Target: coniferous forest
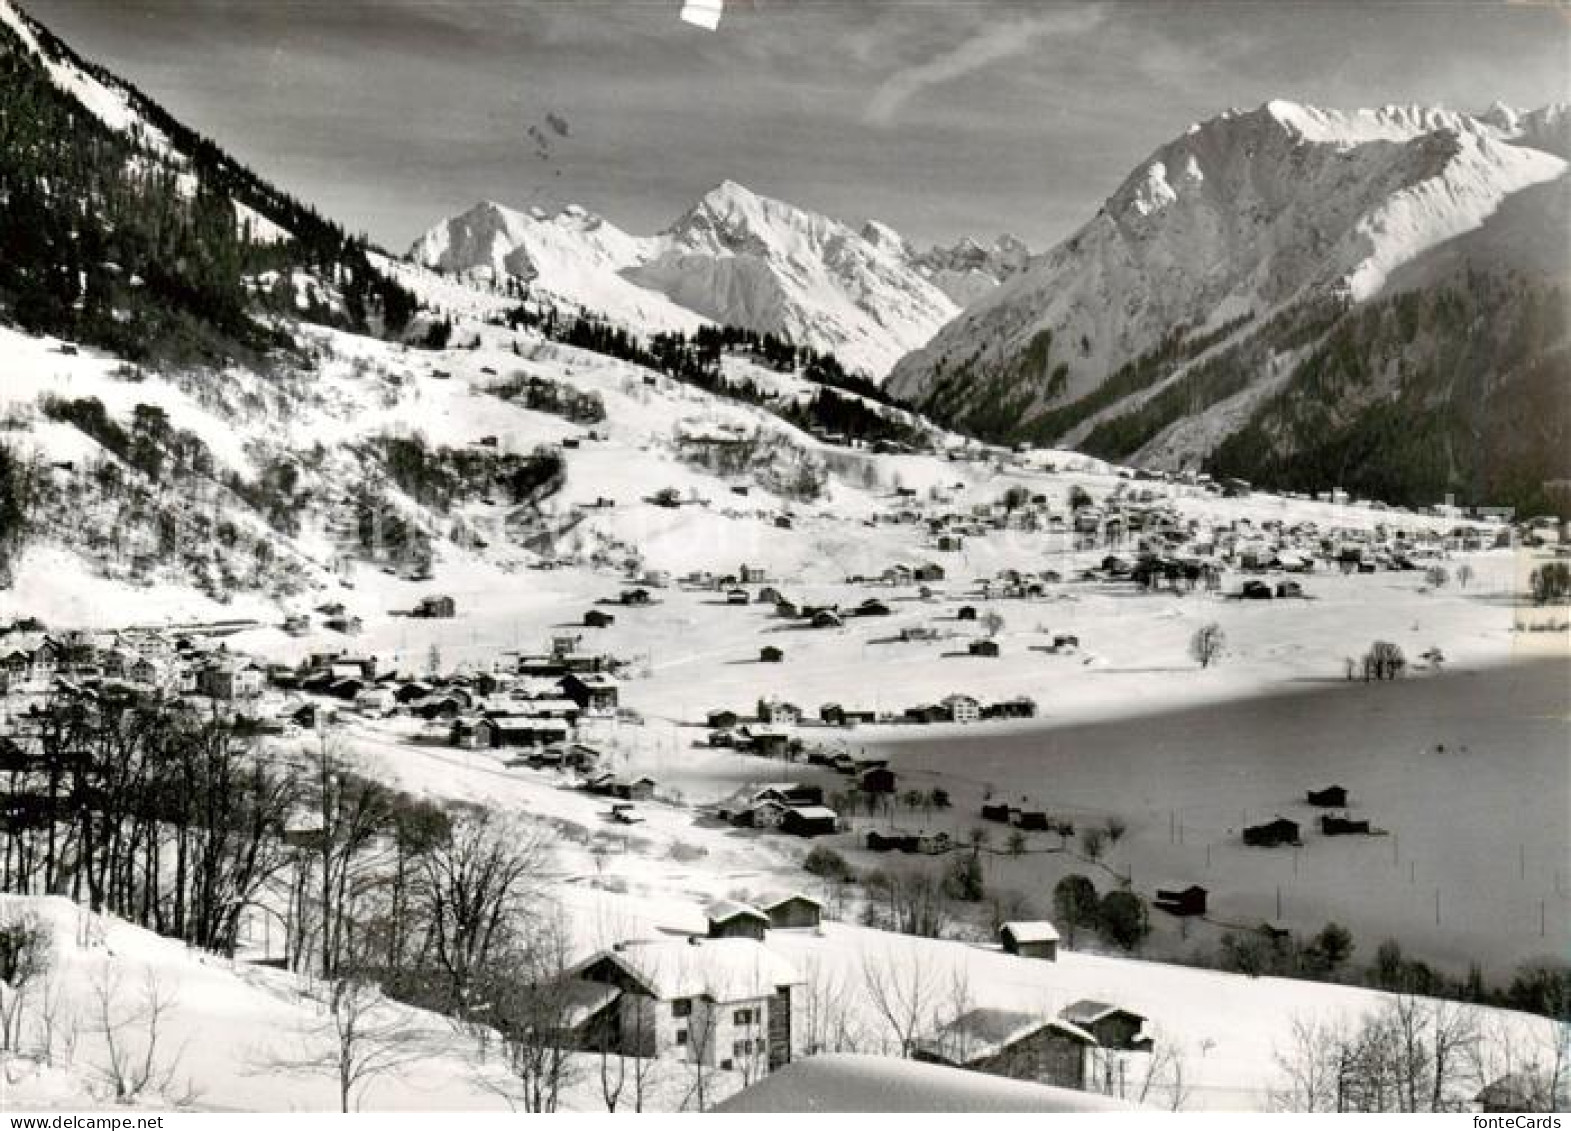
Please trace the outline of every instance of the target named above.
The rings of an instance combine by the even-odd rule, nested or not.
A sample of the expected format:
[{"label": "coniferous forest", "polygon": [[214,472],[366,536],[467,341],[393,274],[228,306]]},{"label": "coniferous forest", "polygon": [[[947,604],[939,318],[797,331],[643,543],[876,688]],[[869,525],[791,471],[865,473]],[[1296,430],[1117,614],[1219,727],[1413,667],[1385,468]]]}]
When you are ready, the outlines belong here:
[{"label": "coniferous forest", "polygon": [[[43,64],[10,28],[0,28],[0,273],[0,304],[8,318],[30,332],[54,334],[102,347],[132,359],[221,364],[230,359],[256,359],[291,342],[271,313],[302,313],[293,273],[312,272],[342,299],[309,312],[315,318],[359,331],[400,332],[416,308],[415,298],[371,266],[365,243],[270,186],[132,89],[78,58],[40,26],[31,25],[42,51],[51,58],[67,59],[119,91],[160,137],[136,127],[128,133],[115,132],[54,84]],[[267,242],[257,238],[255,215],[283,229],[288,238]]]}]

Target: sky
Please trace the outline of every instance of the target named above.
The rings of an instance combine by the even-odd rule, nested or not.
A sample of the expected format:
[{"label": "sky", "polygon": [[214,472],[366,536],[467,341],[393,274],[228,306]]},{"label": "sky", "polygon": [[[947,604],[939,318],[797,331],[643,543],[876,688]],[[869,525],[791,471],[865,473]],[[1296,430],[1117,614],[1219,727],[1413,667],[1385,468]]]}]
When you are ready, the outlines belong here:
[{"label": "sky", "polygon": [[920,244],[1012,232],[1040,250],[1073,233],[1149,152],[1198,120],[1279,97],[1334,108],[1417,102],[1480,111],[1496,100],[1524,108],[1571,99],[1571,7],[1554,0],[1101,0],[730,0],[717,32],[680,22],[680,0],[20,0],[24,6],[87,57],[110,67],[273,181],[397,252],[436,222],[486,198],[517,207],[580,204],[641,235],[664,228],[721,179],[849,221],[881,219]]}]

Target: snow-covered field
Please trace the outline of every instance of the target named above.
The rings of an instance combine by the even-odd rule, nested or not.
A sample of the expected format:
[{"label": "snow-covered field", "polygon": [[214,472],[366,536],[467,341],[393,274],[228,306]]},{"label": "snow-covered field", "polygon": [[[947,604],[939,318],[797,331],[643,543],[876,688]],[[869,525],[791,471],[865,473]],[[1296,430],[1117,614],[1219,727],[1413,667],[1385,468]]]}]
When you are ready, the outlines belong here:
[{"label": "snow-covered field", "polygon": [[[957,804],[951,828],[969,829],[982,788],[1027,795],[1074,819],[1117,812],[1130,830],[1107,858],[1142,890],[1180,880],[1212,885],[1218,917],[1314,929],[1331,917],[1351,926],[1366,960],[1381,935],[1398,933],[1409,952],[1443,962],[1510,962],[1565,947],[1565,828],[1552,809],[1565,792],[1563,705],[1532,700],[1549,721],[1500,716],[1447,688],[1498,684],[1497,668],[1523,653],[1564,652],[1565,634],[1515,632],[1525,559],[1512,549],[1448,556],[1473,579],[1433,591],[1420,572],[1302,576],[1309,599],[1249,602],[1076,579],[1114,546],[1077,551],[1059,530],[979,529],[956,551],[939,551],[920,517],[970,511],[1019,486],[1062,515],[1075,488],[1099,500],[1140,491],[1196,523],[1446,530],[1455,520],[1268,496],[1224,500],[1193,485],[1133,482],[1100,462],[1057,451],[961,460],[831,448],[757,407],[725,401],[629,365],[468,320],[497,309],[493,298],[409,268],[404,277],[460,316],[462,349],[425,351],[308,329],[315,370],[266,376],[239,371],[209,383],[152,372],[130,382],[114,360],[0,329],[9,367],[0,394],[8,440],[54,464],[56,481],[82,483],[103,452],[91,438],[36,411],[39,396],[96,397],[125,426],[138,404],[154,405],[205,442],[216,467],[246,479],[282,455],[296,463],[308,492],[298,536],[269,535],[301,564],[295,592],[213,591],[166,563],[138,572],[121,552],[113,502],[83,486],[84,509],[27,552],[0,598],[0,622],[35,615],[54,628],[253,619],[227,646],[274,661],[345,647],[403,673],[504,669],[566,631],[624,662],[621,719],[587,725],[583,737],[610,752],[613,770],[651,774],[661,798],[630,831],[564,778],[450,747],[409,719],[354,721],[341,732],[361,769],[412,793],[492,808],[553,830],[552,888],[585,951],[646,932],[700,929],[706,901],[804,884],[805,842],[730,828],[695,810],[750,783],[802,776],[802,770],[697,744],[709,709],[751,714],[760,697],[894,713],[959,692],[987,701],[1028,694],[1042,709],[1037,721],[949,727],[799,728],[805,742],[890,751],[907,784],[946,784]],[[836,922],[819,934],[776,932],[769,945],[823,982],[859,987],[864,961],[959,972],[972,1004],[1056,1008],[1082,997],[1110,997],[1147,1015],[1185,1062],[1190,1107],[1263,1107],[1277,1073],[1273,1055],[1298,1015],[1361,1014],[1380,1000],[1368,990],[1260,979],[1075,951],[1054,965],[1010,958],[971,941],[917,941]],[[168,1033],[201,1104],[239,1108],[336,1107],[333,1081],[302,1073],[283,1089],[255,1068],[271,1056],[262,1037],[320,1029],[313,990],[276,971],[201,956],[119,924],[94,926],[59,901],[37,907],[55,929],[59,972],[85,1010],[104,970],[139,988],[149,968],[179,991]],[[343,501],[357,481],[381,474],[366,451],[378,437],[421,435],[430,448],[479,446],[521,455],[554,444],[566,463],[566,484],[533,515],[475,497],[442,510],[388,489],[387,502],[431,537],[431,578],[354,558],[344,536]],[[1301,792],[1337,778],[1389,838],[1246,856],[1230,842],[1239,819],[1293,809]],[[812,630],[780,618],[770,604],[730,605],[719,590],[655,583],[649,606],[608,606],[614,625],[583,630],[583,613],[649,574],[735,573],[745,562],[797,603],[849,606],[877,597],[891,613]],[[476,1108],[503,1104],[463,1041],[426,1016],[438,1047],[419,1066],[369,1085],[366,1107]],[[825,489],[811,501],[788,498],[766,472],[721,477],[680,456],[681,438],[727,430],[769,438],[785,460],[821,470]],[[106,1102],[102,1040],[86,1028],[71,1059],[11,1066],[11,1102],[42,1107]],[[1411,658],[1439,647],[1448,672],[1414,671],[1409,687],[1342,687],[1343,662],[1377,638],[1399,642]],[[505,401],[488,390],[522,375],[600,396],[607,419],[585,427]],[[1064,858],[989,859],[989,884],[1020,889],[1043,908]],[[364,621],[360,634],[283,634],[282,619],[339,600]],[[1276,693],[1308,687],[1303,703],[1335,703],[1296,750],[1285,744]],[[1039,598],[984,597],[978,581],[1009,569],[1058,572]],[[930,560],[947,571],[930,589],[846,580]],[[1194,629],[1214,620],[1228,636],[1223,661],[1202,672],[1186,654]],[[962,604],[1001,616],[996,660],[965,654],[979,624],[957,618]],[[420,620],[399,614],[438,591],[457,601],[453,620]],[[864,1048],[888,1047],[860,992],[849,993]],[[231,495],[203,486],[200,507],[256,524]],[[1154,952],[1184,954],[1172,928],[1161,926]],[[593,1084],[570,1088],[568,1107],[595,1107]],[[509,535],[522,520],[545,539],[528,549]],[[1435,876],[1445,876],[1440,926],[1430,923]],[[153,1105],[181,1100],[185,1081],[173,1078]],[[681,1103],[680,1067],[658,1103]],[[1070,652],[1044,650],[1065,632],[1080,639]],[[664,487],[678,492],[679,508],[648,501]],[[783,648],[782,663],[759,663],[763,645]],[[936,639],[900,641],[902,629],[931,630]],[[1526,762],[1500,773],[1497,750]]]}]

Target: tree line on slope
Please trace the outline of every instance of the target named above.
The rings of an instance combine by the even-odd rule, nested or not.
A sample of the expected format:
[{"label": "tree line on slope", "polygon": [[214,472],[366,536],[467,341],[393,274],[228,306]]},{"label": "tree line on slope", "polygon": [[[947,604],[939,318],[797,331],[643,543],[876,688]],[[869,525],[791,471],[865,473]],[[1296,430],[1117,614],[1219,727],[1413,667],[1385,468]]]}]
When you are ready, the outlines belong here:
[{"label": "tree line on slope", "polygon": [[[293,272],[312,271],[342,300],[343,310],[317,309],[323,320],[355,330],[401,331],[417,307],[414,297],[372,267],[365,244],[297,202],[262,183],[212,143],[187,129],[139,93],[81,61],[43,28],[32,25],[45,56],[74,63],[119,90],[190,162],[185,165],[151,143],[139,125],[128,134],[112,129],[60,88],[12,29],[0,26],[0,156],[0,309],[22,329],[94,344],[131,359],[223,364],[236,359],[253,362],[291,343],[277,319],[298,313]],[[238,218],[238,202],[286,227],[289,237],[267,243]],[[256,283],[267,272],[276,272],[277,284],[270,291]]]}]

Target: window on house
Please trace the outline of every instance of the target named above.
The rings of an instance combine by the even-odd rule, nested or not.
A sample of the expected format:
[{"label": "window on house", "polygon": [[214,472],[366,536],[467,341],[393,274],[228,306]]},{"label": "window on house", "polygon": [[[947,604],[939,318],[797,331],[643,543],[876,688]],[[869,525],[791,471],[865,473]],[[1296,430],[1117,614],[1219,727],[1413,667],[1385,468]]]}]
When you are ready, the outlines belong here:
[{"label": "window on house", "polygon": [[676,1044],[679,1046],[684,1046],[688,1044],[689,1032],[685,1029],[676,1030]]},{"label": "window on house", "polygon": [[744,1056],[752,1053],[752,1042],[747,1040],[734,1042],[733,1051],[734,1056]]},{"label": "window on house", "polygon": [[687,1017],[691,1015],[692,1007],[692,1003],[691,999],[678,999],[672,1002],[672,1012],[674,1017],[681,1018]]},{"label": "window on house", "polygon": [[734,1012],[734,1023],[737,1025],[748,1025],[753,1023],[754,1019],[753,1010],[749,1009],[739,1009]]}]

